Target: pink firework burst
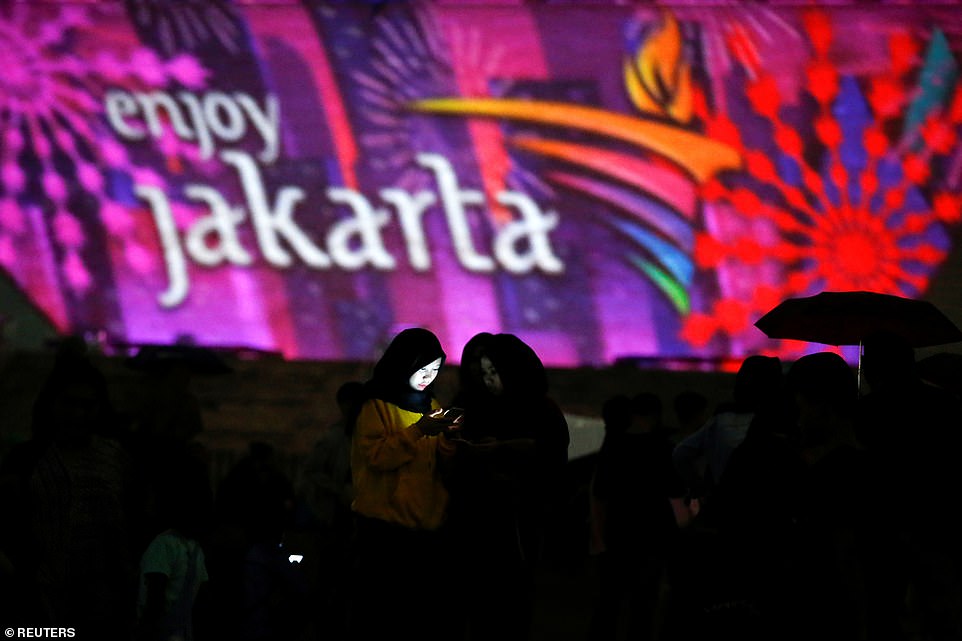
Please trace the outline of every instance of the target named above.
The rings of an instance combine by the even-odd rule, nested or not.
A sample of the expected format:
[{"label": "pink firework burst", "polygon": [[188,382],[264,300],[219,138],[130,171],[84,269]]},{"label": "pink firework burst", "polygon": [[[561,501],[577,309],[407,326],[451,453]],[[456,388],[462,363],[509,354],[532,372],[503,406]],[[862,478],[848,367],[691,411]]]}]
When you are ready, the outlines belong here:
[{"label": "pink firework burst", "polygon": [[432,12],[419,7],[415,9],[386,10],[372,21],[370,34],[357,34],[370,42],[371,53],[370,64],[351,70],[352,81],[359,87],[360,103],[368,123],[360,141],[371,153],[373,167],[378,170],[398,172],[396,183],[409,188],[419,187],[427,179],[415,160],[419,149],[435,148],[443,143],[443,134],[432,120],[421,118],[412,119],[406,106],[412,101],[427,96],[453,94],[457,89],[455,74],[446,55],[449,47],[442,37],[443,30]]},{"label": "pink firework burst", "polygon": [[169,56],[185,50],[194,51],[208,44],[214,44],[230,54],[236,54],[241,50],[243,33],[237,11],[228,0],[125,0],[126,8],[137,27],[156,38],[157,45],[164,54]]},{"label": "pink firework burst", "polygon": [[[206,74],[193,58],[182,56],[163,61],[153,51],[132,45],[110,49],[109,38],[86,36],[93,22],[84,6],[32,8],[24,3],[15,3],[0,20],[0,126],[0,211],[5,212],[0,218],[0,263],[23,284],[33,271],[42,272],[54,261],[62,279],[74,292],[85,293],[94,283],[82,256],[87,242],[83,222],[104,211],[128,211],[126,204],[116,202],[105,177],[109,172],[163,183],[162,178],[135,163],[115,137],[103,118],[103,97],[107,88],[125,87],[148,91],[175,81],[186,87],[200,87]],[[140,243],[131,233],[134,225],[112,222],[112,229],[121,232],[109,240],[127,255],[140,255],[132,245]],[[48,246],[43,225],[27,224],[26,209],[43,211],[55,249]],[[104,14],[105,21],[118,18],[114,14]],[[67,42],[85,42],[72,49]],[[143,268],[142,260],[131,267]]]},{"label": "pink firework burst", "polygon": [[743,69],[750,75],[755,74],[764,61],[777,59],[789,64],[797,63],[805,53],[804,37],[795,24],[785,18],[785,13],[763,3],[716,3],[708,8],[697,2],[687,6],[682,3],[672,6],[672,11],[698,41],[703,57],[708,83],[713,84],[712,96],[723,106],[725,101],[724,80],[735,68]]},{"label": "pink firework burst", "polygon": [[[411,8],[384,11],[372,22],[370,34],[365,34],[372,52],[369,65],[352,71],[352,79],[358,85],[361,104],[368,122],[361,139],[373,158],[372,165],[375,169],[399,173],[394,183],[412,189],[420,187],[429,179],[415,159],[419,151],[447,147],[445,127],[435,118],[413,115],[409,108],[410,102],[427,97],[451,95],[486,96],[491,92],[490,79],[503,77],[502,69],[507,53],[499,43],[486,42],[478,28],[455,22],[445,26],[428,4],[416,4]],[[485,185],[489,195],[505,186],[511,172],[500,127],[494,123],[473,122],[469,125],[474,135],[473,147],[449,149],[446,156],[456,161],[461,156],[465,162],[477,162],[493,184]],[[456,70],[451,60],[461,60],[463,69]],[[500,90],[507,91],[506,81]],[[522,178],[533,179],[529,173]]]},{"label": "pink firework burst", "polygon": [[891,36],[891,64],[888,72],[867,78],[846,77],[827,58],[835,31],[823,12],[807,13],[804,25],[815,54],[806,67],[804,91],[811,113],[805,122],[794,126],[788,122],[798,112],[797,102],[787,99],[773,75],[758,71],[745,81],[744,92],[752,113],[770,126],[771,140],[747,142],[727,116],[709,116],[703,101],[699,108],[713,135],[739,148],[744,160],[744,172],[706,182],[701,193],[705,206],[705,229],[696,238],[694,256],[697,266],[716,275],[720,294],[713,302],[688,316],[681,335],[694,345],[705,345],[719,337],[746,351],[763,351],[788,358],[811,348],[789,340],[768,351],[768,343],[752,323],[783,298],[811,295],[823,290],[867,290],[918,298],[926,290],[935,267],[945,258],[949,244],[945,226],[959,221],[962,198],[946,185],[943,168],[958,144],[957,128],[962,119],[962,91],[957,87],[945,106],[932,106],[917,126],[909,125],[906,115],[925,88],[915,85],[922,44],[905,33]]}]

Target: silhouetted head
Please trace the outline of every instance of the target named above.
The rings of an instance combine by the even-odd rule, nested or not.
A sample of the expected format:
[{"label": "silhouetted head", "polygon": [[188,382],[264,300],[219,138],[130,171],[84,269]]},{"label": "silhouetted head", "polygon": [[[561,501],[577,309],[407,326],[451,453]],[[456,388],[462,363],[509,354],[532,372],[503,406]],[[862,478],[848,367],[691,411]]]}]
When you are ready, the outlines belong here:
[{"label": "silhouetted head", "polygon": [[469,339],[463,347],[458,371],[459,381],[459,403],[466,405],[473,405],[486,397],[489,393],[485,384],[482,368],[482,358],[487,357],[487,352],[494,335],[488,332],[480,332]]},{"label": "silhouetted head", "polygon": [[794,400],[803,446],[823,445],[831,436],[831,430],[854,419],[858,395],[858,389],[856,377],[850,366],[837,354],[829,351],[804,356],[791,365],[787,377],[787,387]]},{"label": "silhouetted head", "polygon": [[608,433],[622,433],[626,431],[632,422],[633,407],[631,399],[627,395],[619,394],[608,398],[603,404],[601,412],[605,431]]},{"label": "silhouetted head", "polygon": [[873,390],[883,390],[898,387],[916,377],[914,350],[906,339],[895,334],[889,333],[876,333],[866,337],[863,341],[863,353],[861,363],[862,369],[865,379]]},{"label": "silhouetted head", "polygon": [[663,404],[661,398],[657,394],[650,392],[641,392],[632,397],[631,401],[633,413],[633,424],[641,431],[646,432],[657,431],[663,429]]},{"label": "silhouetted head", "polygon": [[489,360],[500,382],[501,394],[510,399],[531,398],[545,395],[549,391],[546,371],[540,358],[532,348],[516,335],[507,333],[500,333],[491,337],[486,347],[484,356]]},{"label": "silhouetted head", "polygon": [[804,356],[791,365],[787,378],[788,390],[797,397],[801,396],[813,403],[825,404],[841,416],[851,416],[854,412],[858,396],[857,381],[851,367],[838,354],[831,352],[822,352]]},{"label": "silhouetted head", "polygon": [[352,380],[346,382],[339,386],[336,392],[335,399],[342,412],[354,406],[363,395],[364,384],[360,381]]},{"label": "silhouetted head", "polygon": [[339,385],[335,395],[335,400],[339,409],[343,416],[349,416],[363,400],[364,396],[364,385],[362,381],[352,380]]},{"label": "silhouetted head", "polygon": [[106,378],[101,371],[86,359],[59,361],[45,382],[43,388],[35,401],[32,430],[35,439],[47,442],[55,441],[64,446],[80,446],[86,443],[93,434],[108,432],[113,416]]},{"label": "silhouetted head", "polygon": [[752,412],[756,411],[764,404],[772,402],[780,396],[783,381],[782,364],[778,358],[759,355],[750,355],[743,361],[736,375],[733,395],[737,411]]}]

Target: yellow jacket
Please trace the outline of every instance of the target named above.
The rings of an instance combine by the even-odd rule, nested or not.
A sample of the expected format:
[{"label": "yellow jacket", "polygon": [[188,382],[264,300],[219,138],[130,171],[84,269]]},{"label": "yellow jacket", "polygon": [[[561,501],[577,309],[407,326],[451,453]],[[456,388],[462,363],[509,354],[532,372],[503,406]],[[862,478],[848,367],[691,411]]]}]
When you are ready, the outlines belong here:
[{"label": "yellow jacket", "polygon": [[410,429],[423,415],[379,399],[370,399],[362,406],[353,434],[351,453],[352,477],[355,494],[352,509],[359,514],[414,529],[435,530],[443,523],[448,501],[448,493],[442,482],[439,466],[440,459],[453,456],[455,447],[442,436],[422,436],[419,429]]}]

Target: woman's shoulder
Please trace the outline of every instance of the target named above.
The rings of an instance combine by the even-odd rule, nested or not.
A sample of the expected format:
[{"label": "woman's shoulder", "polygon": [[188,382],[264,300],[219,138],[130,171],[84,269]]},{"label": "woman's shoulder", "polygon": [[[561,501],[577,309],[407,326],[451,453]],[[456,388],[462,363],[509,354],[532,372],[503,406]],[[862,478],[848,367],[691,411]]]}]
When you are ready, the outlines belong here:
[{"label": "woman's shoulder", "polygon": [[[359,423],[369,420],[374,416],[380,417],[381,421],[393,418],[398,418],[411,419],[415,421],[423,415],[421,412],[407,409],[390,401],[379,398],[372,397],[363,404],[359,413],[358,420]],[[431,406],[432,411],[441,407],[436,400],[433,400]]]}]

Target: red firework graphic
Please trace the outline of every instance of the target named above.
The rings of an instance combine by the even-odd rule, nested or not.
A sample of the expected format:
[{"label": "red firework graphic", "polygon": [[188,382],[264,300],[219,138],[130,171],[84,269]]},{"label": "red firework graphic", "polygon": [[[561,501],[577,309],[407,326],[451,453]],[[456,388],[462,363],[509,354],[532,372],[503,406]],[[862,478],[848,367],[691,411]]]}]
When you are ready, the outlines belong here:
[{"label": "red firework graphic", "polygon": [[[825,13],[814,11],[805,15],[803,23],[814,53],[807,65],[801,102],[782,95],[777,79],[746,57],[740,61],[747,71],[743,94],[753,116],[764,119],[770,127],[771,141],[744,140],[736,124],[726,114],[710,114],[703,96],[697,108],[707,124],[709,135],[739,149],[744,162],[741,172],[716,178],[703,184],[704,228],[696,237],[694,257],[697,266],[716,275],[720,292],[711,304],[687,316],[681,336],[698,347],[715,340],[728,340],[731,348],[788,357],[800,355],[807,346],[791,340],[772,348],[752,323],[784,298],[812,295],[820,291],[865,290],[920,298],[949,247],[945,225],[959,222],[962,198],[951,190],[941,169],[958,143],[957,127],[962,120],[962,90],[958,88],[917,117],[921,82],[926,78],[920,68],[922,44],[906,32],[888,37],[890,64],[887,72],[860,79],[842,75],[828,57],[836,32]],[[803,127],[788,122],[800,105],[811,105],[812,116]],[[865,107],[864,119],[853,125],[853,102]]]}]

